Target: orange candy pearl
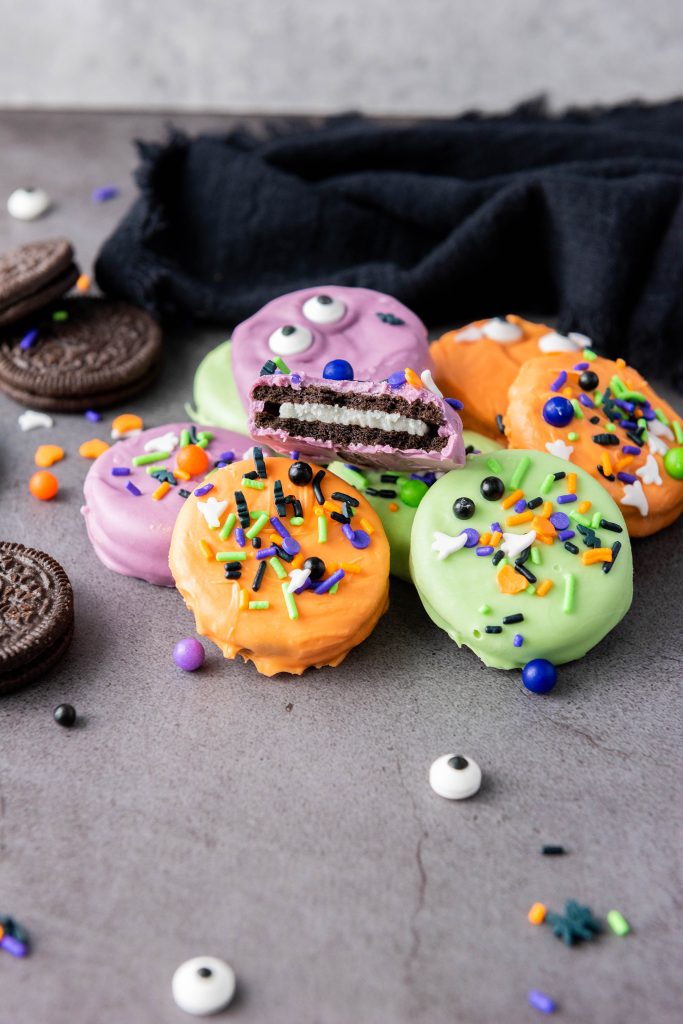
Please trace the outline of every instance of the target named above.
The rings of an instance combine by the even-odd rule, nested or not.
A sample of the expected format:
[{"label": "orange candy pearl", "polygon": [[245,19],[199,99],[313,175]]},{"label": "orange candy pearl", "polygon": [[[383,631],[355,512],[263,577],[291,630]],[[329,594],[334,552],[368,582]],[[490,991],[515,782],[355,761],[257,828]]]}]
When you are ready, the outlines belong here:
[{"label": "orange candy pearl", "polygon": [[59,487],[58,481],[54,474],[46,470],[42,470],[33,474],[29,481],[29,490],[34,497],[40,500],[51,500],[57,494]]},{"label": "orange candy pearl", "polygon": [[179,469],[187,473],[191,476],[197,476],[207,472],[209,465],[209,459],[204,449],[196,445],[187,445],[179,451],[176,457],[176,464]]}]

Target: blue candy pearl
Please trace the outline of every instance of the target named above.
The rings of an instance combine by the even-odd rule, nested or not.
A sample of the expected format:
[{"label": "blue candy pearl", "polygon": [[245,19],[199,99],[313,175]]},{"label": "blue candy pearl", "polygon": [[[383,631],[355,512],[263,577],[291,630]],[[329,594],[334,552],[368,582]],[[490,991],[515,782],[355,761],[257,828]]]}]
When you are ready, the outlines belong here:
[{"label": "blue candy pearl", "polygon": [[566,398],[559,396],[553,396],[544,404],[542,414],[545,421],[552,426],[559,427],[563,427],[569,424],[574,416],[574,410],[571,402]]},{"label": "blue candy pearl", "polygon": [[341,359],[336,359],[327,363],[323,370],[323,378],[333,380],[354,380],[354,375],[352,365],[348,361]]},{"label": "blue candy pearl", "polygon": [[525,687],[532,692],[539,694],[544,694],[550,692],[556,684],[557,680],[557,670],[554,664],[545,659],[534,659],[526,664],[522,671],[522,680]]}]

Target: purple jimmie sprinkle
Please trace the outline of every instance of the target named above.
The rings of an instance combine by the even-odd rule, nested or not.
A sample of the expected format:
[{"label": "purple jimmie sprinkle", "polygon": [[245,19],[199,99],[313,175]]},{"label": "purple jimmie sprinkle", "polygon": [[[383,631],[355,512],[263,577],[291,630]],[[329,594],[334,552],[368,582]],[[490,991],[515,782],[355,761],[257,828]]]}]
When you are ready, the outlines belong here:
[{"label": "purple jimmie sprinkle", "polygon": [[641,453],[641,449],[633,445],[622,445],[622,451],[626,454],[638,455]]},{"label": "purple jimmie sprinkle", "polygon": [[477,547],[476,552],[477,556],[485,557],[489,556],[493,553],[494,549],[491,545],[486,545],[484,546]]},{"label": "purple jimmie sprinkle", "polygon": [[445,398],[444,401],[450,406],[457,411],[461,411],[464,407],[464,403],[454,398]]},{"label": "purple jimmie sprinkle", "polygon": [[100,422],[102,419],[102,414],[95,410],[87,410],[84,415],[87,420],[91,422]]},{"label": "purple jimmie sprinkle", "polygon": [[219,458],[220,461],[229,463],[235,460],[235,452],[231,450],[220,453]]},{"label": "purple jimmie sprinkle", "polygon": [[126,467],[114,467],[111,471],[111,475],[116,477],[129,476],[131,472],[130,468]]},{"label": "purple jimmie sprinkle", "polygon": [[567,380],[567,372],[564,370],[562,370],[551,386],[551,391],[555,392],[560,390],[565,384]]},{"label": "purple jimmie sprinkle", "polygon": [[624,483],[632,484],[636,482],[638,478],[634,475],[624,472],[620,472],[617,474],[617,478]]},{"label": "purple jimmie sprinkle", "polygon": [[256,559],[259,560],[272,557],[277,554],[277,547],[273,545],[266,548],[263,548],[257,551],[256,555]]},{"label": "purple jimmie sprinkle", "polygon": [[293,537],[288,535],[282,540],[282,548],[288,555],[295,556],[301,551],[301,544]]},{"label": "purple jimmie sprinkle", "polygon": [[655,411],[651,408],[642,408],[642,414],[643,418],[647,421],[653,421],[656,417]]},{"label": "purple jimmie sprinkle", "polygon": [[566,504],[574,502],[578,499],[576,494],[562,494],[557,499],[558,504]]},{"label": "purple jimmie sprinkle", "polygon": [[406,382],[405,372],[401,371],[394,372],[387,379],[387,383],[391,389],[400,389]]},{"label": "purple jimmie sprinkle", "polygon": [[591,408],[595,408],[594,402],[592,400],[586,393],[582,392],[579,396],[579,402],[586,407]]},{"label": "purple jimmie sprinkle", "polygon": [[31,348],[34,344],[38,337],[39,333],[38,329],[32,329],[24,335],[19,346],[22,351],[25,351]]},{"label": "purple jimmie sprinkle", "polygon": [[515,513],[520,513],[526,510],[527,504],[525,499],[520,499],[514,504],[514,509]]},{"label": "purple jimmie sprinkle", "polygon": [[634,411],[635,407],[634,403],[625,400],[617,399],[613,399],[613,404],[617,405],[619,408],[623,409],[629,413],[631,413]]},{"label": "purple jimmie sprinkle", "polygon": [[233,534],[235,541],[239,547],[244,547],[246,540],[244,530],[240,527],[236,527]]},{"label": "purple jimmie sprinkle", "polygon": [[102,203],[115,198],[119,195],[119,189],[114,186],[103,186],[92,191],[92,199],[93,203]]},{"label": "purple jimmie sprinkle", "polygon": [[496,521],[496,522],[491,523],[491,531],[494,532],[502,533],[503,531],[500,523]]},{"label": "purple jimmie sprinkle", "polygon": [[291,451],[289,454],[291,460],[293,461],[297,461],[300,457],[300,452],[298,451]]},{"label": "purple jimmie sprinkle", "polygon": [[283,538],[289,537],[289,532],[281,521],[278,517],[270,517],[270,523],[279,535]]},{"label": "purple jimmie sprinkle", "polygon": [[621,427],[627,430],[633,430],[637,429],[637,423],[623,418],[620,422]]},{"label": "purple jimmie sprinkle", "polygon": [[563,542],[570,539],[575,536],[575,531],[571,529],[566,529],[558,532],[558,538]]},{"label": "purple jimmie sprinkle", "polygon": [[133,481],[128,481],[126,485],[126,489],[134,496],[141,496],[141,491],[131,482]]},{"label": "purple jimmie sprinkle", "polygon": [[315,594],[323,594],[328,592],[334,584],[339,582],[344,578],[345,574],[344,570],[339,569],[313,589]]},{"label": "purple jimmie sprinkle", "polygon": [[202,496],[210,491],[214,488],[214,483],[207,483],[198,488],[193,491],[193,494],[198,497]]},{"label": "purple jimmie sprinkle", "polygon": [[28,945],[9,933],[5,933],[0,941],[0,948],[16,957],[22,957],[26,955],[28,951]]},{"label": "purple jimmie sprinkle", "polygon": [[521,647],[523,645],[524,639],[521,634],[515,634],[513,640],[513,646],[517,648]]},{"label": "purple jimmie sprinkle", "polygon": [[577,371],[582,371],[588,369],[590,365],[588,362],[580,362],[572,368]]}]

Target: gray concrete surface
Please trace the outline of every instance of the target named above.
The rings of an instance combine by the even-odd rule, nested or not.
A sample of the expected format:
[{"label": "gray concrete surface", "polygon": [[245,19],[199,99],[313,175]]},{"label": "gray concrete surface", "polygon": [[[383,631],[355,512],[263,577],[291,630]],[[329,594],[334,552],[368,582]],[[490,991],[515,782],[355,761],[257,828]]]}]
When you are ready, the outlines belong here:
[{"label": "gray concrete surface", "polygon": [[[209,650],[206,667],[197,675],[183,675],[170,661],[173,643],[192,631],[192,619],[177,595],[105,571],[89,547],[79,509],[86,464],[76,453],[80,442],[99,433],[80,416],[56,416],[54,430],[21,434],[15,421],[20,408],[0,395],[0,534],[54,553],[70,574],[76,593],[77,628],[71,652],[49,681],[0,702],[0,909],[26,924],[35,948],[24,962],[0,953],[0,1022],[12,1024],[172,1024],[190,1019],[172,1004],[170,982],[174,967],[190,956],[206,952],[229,959],[239,978],[239,999],[222,1019],[255,1024],[512,1024],[538,1019],[525,1002],[528,988],[542,988],[558,1001],[557,1019],[573,1024],[676,1024],[681,1018],[681,611],[682,523],[635,546],[635,606],[620,626],[582,662],[564,667],[556,691],[545,698],[527,695],[517,675],[488,670],[428,622],[409,585],[393,583],[391,608],[373,635],[337,669],[269,681]],[[132,195],[130,134],[159,135],[162,121],[154,117],[0,115],[0,198],[28,179],[48,187],[58,204],[45,221],[21,226],[0,212],[1,247],[62,231],[75,240],[84,268]],[[163,376],[154,389],[130,406],[150,425],[180,419],[198,359],[224,335],[219,328],[169,337]],[[560,910],[567,897],[586,902],[601,916],[615,906],[630,920],[634,932],[624,940],[608,933],[591,945],[569,949],[525,918],[536,899]],[[432,794],[427,779],[430,761],[451,749],[476,757],[486,778],[477,798],[453,805]],[[56,468],[62,491],[52,504],[38,504],[26,492],[35,446],[46,441],[61,443],[68,457]],[[65,699],[76,705],[83,725],[69,733],[52,722],[52,708]],[[102,207],[89,202],[93,186],[121,184],[123,198]],[[551,860],[538,854],[541,842],[564,843],[569,855]]]},{"label": "gray concrete surface", "polygon": [[623,0],[599,3],[589,0],[490,0],[486,4],[462,0],[352,0],[312,3],[307,0],[162,0],[152,4],[134,0],[91,0],[86,5],[78,0],[33,0],[30,7],[7,0],[0,4],[0,106],[147,108],[273,112],[328,112],[355,108],[374,113],[449,114],[473,107],[498,111],[536,94],[547,93],[553,106],[667,99],[682,92],[683,6],[675,0]]}]

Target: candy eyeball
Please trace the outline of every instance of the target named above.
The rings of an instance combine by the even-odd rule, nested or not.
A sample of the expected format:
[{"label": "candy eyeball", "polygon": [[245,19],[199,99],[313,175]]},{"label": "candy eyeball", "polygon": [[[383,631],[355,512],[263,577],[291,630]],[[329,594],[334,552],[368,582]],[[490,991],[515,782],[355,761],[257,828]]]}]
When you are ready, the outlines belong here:
[{"label": "candy eyeball", "polygon": [[324,324],[335,323],[342,319],[346,311],[346,306],[341,301],[326,294],[321,294],[312,297],[305,302],[303,306],[303,313],[306,318],[316,324]]},{"label": "candy eyeball", "polygon": [[287,356],[301,353],[309,349],[313,343],[313,335],[308,328],[302,326],[289,324],[279,328],[270,335],[268,342],[270,350],[279,356]]},{"label": "candy eyeball", "polygon": [[474,795],[480,789],[482,778],[481,770],[475,761],[468,757],[455,754],[446,754],[436,759],[430,767],[429,778],[431,788],[439,795],[447,799],[455,800],[468,798]]},{"label": "candy eyeball", "polygon": [[17,189],[10,194],[7,201],[7,208],[10,215],[16,219],[28,221],[36,219],[45,213],[50,205],[50,198],[44,189],[25,187]]},{"label": "candy eyeball", "polygon": [[506,344],[515,342],[521,339],[523,335],[521,328],[517,325],[501,318],[495,318],[490,320],[482,326],[482,332],[485,337],[500,344]]},{"label": "candy eyeball", "polygon": [[186,961],[177,968],[172,978],[172,992],[174,1000],[178,1007],[188,1013],[200,1016],[215,1013],[225,1008],[231,1001],[234,995],[236,984],[235,974],[231,966],[220,959],[209,956],[199,956]]}]

